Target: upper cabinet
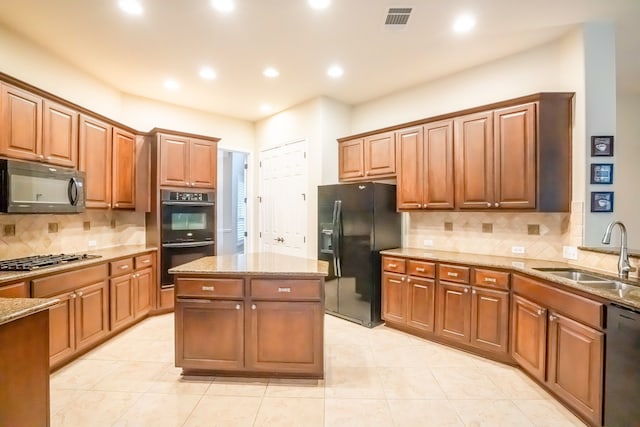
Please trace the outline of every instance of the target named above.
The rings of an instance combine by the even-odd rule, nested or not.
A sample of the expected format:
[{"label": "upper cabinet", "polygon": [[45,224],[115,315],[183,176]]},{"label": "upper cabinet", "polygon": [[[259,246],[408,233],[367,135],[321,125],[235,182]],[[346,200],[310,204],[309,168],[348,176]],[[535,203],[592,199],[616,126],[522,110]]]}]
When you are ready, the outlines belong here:
[{"label": "upper cabinet", "polygon": [[385,178],[393,178],[396,174],[396,153],[395,132],[387,132],[356,139],[346,140],[339,141],[339,181],[348,181],[367,180]]},{"label": "upper cabinet", "polygon": [[160,186],[191,187],[196,188],[215,189],[217,174],[217,142],[189,137],[160,134],[159,144],[160,148],[160,170]]},{"label": "upper cabinet", "polygon": [[[548,212],[566,212],[570,210],[571,190],[571,159],[572,93],[542,93],[413,122],[404,126],[395,126],[375,135],[362,138],[343,138],[339,140],[340,181],[377,178],[391,178],[397,173],[397,206],[398,210],[441,209],[472,210],[503,209]],[[395,145],[395,153],[384,152],[384,141],[388,141],[387,147]],[[381,144],[375,148],[367,147],[367,141]],[[372,174],[371,165],[378,171],[385,171],[378,175]],[[379,138],[383,135],[391,135],[391,129],[396,137]],[[394,164],[397,156],[397,171],[390,165]],[[376,157],[377,163],[367,159],[367,152],[370,159]],[[387,169],[383,168],[384,160],[389,164]]]},{"label": "upper cabinet", "polygon": [[1,83],[0,142],[0,154],[12,158],[34,161],[39,161],[73,168],[77,167],[78,141],[78,113],[72,109],[48,100],[24,90],[7,84]]},{"label": "upper cabinet", "polygon": [[85,185],[86,207],[93,208],[135,209],[136,169],[136,136],[132,133],[118,128],[87,115],[81,114],[80,119],[80,154],[79,169],[86,174]]}]

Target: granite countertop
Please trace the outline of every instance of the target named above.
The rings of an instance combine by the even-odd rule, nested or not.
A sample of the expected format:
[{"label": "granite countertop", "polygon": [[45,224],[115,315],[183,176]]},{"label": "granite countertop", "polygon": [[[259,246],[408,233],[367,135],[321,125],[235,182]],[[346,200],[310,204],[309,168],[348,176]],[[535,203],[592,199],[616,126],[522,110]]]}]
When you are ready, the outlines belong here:
[{"label": "granite countertop", "polygon": [[57,299],[27,298],[0,298],[0,325],[16,320],[49,308],[60,301]]},{"label": "granite countertop", "polygon": [[[580,266],[563,262],[494,256],[442,251],[420,249],[416,248],[399,248],[381,251],[382,255],[407,257],[411,258],[463,264],[480,267],[488,267],[504,269],[520,272],[571,288],[575,289],[632,307],[640,309],[640,283],[637,279],[623,280],[614,276]],[[539,268],[554,269],[571,268],[590,272],[613,281],[623,282],[631,285],[624,291],[615,290],[583,284],[542,271],[535,270]]]},{"label": "granite countertop", "polygon": [[271,253],[250,253],[245,255],[228,255],[204,257],[199,259],[170,269],[168,273],[177,274],[183,273],[204,274],[231,274],[254,275],[284,275],[307,276],[326,276],[328,272],[328,262]]},{"label": "granite countertop", "polygon": [[38,276],[47,275],[54,273],[59,273],[79,267],[84,267],[103,263],[115,259],[129,256],[133,256],[142,253],[157,250],[157,247],[142,245],[124,245],[120,246],[100,249],[83,252],[81,253],[92,255],[99,255],[101,258],[96,258],[71,262],[38,269],[30,271],[8,271],[0,272],[0,285],[5,283],[23,279],[31,279]]}]

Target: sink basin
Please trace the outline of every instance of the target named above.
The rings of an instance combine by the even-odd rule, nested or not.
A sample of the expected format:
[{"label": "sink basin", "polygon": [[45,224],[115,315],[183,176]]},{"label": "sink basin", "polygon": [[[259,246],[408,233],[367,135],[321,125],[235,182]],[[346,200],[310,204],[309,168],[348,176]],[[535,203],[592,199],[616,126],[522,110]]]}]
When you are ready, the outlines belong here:
[{"label": "sink basin", "polygon": [[587,273],[574,269],[548,269],[540,268],[539,271],[543,271],[547,273],[574,281],[579,282],[593,282],[614,283],[611,280],[603,278]]}]

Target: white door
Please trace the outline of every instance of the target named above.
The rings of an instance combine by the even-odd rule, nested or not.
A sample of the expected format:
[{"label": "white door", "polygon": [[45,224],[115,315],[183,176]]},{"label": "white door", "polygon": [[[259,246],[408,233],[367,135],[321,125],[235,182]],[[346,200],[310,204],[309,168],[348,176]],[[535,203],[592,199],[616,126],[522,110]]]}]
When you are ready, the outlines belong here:
[{"label": "white door", "polygon": [[306,141],[300,141],[269,149],[260,152],[259,169],[259,231],[260,251],[303,257],[307,256],[306,236],[307,226],[307,174]]}]

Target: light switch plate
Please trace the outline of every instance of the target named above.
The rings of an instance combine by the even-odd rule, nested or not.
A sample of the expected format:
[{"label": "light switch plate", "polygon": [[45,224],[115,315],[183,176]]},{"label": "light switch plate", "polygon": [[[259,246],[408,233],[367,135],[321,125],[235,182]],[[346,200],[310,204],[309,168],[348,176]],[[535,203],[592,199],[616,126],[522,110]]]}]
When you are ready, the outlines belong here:
[{"label": "light switch plate", "polygon": [[433,245],[433,240],[429,239],[424,239],[423,242],[423,246],[428,247],[432,247]]},{"label": "light switch plate", "polygon": [[517,254],[524,254],[525,252],[525,248],[522,246],[512,246],[512,253]]},{"label": "light switch plate", "polygon": [[578,259],[578,255],[577,248],[576,246],[563,246],[563,258],[567,259],[576,260]]}]

